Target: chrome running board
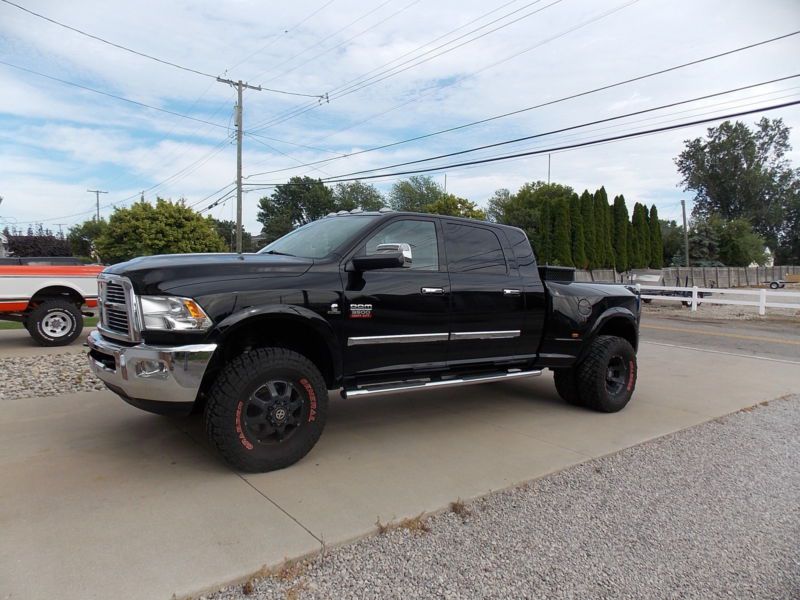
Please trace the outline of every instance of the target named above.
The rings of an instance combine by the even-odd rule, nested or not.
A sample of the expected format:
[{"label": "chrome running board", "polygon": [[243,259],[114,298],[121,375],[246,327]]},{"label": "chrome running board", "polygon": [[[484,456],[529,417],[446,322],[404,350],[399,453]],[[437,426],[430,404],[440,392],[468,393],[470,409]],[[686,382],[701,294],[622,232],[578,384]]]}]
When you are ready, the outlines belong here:
[{"label": "chrome running board", "polygon": [[541,376],[542,370],[510,370],[499,373],[468,376],[459,378],[430,381],[405,381],[386,384],[379,384],[359,386],[352,389],[344,389],[341,394],[345,398],[352,398],[370,395],[410,392],[428,389],[435,389],[500,381],[529,377]]}]

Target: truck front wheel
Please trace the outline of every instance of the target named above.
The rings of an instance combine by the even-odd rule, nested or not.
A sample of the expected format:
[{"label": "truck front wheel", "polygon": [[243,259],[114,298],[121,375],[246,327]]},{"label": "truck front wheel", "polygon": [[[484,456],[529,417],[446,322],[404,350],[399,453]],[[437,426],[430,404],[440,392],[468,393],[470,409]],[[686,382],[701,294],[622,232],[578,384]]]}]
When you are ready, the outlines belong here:
[{"label": "truck front wheel", "polygon": [[634,391],[638,369],[635,351],[628,341],[620,337],[601,335],[593,341],[585,357],[578,366],[575,374],[578,393],[582,405],[601,412],[617,412],[626,406]]},{"label": "truck front wheel", "polygon": [[25,323],[26,328],[33,339],[42,346],[62,346],[70,344],[80,335],[83,325],[83,316],[76,305],[66,300],[55,299],[44,301],[33,309],[28,316]]},{"label": "truck front wheel", "polygon": [[230,465],[241,471],[264,472],[284,468],[300,460],[313,448],[320,436],[326,421],[328,395],[323,377],[314,364],[305,357],[295,352],[281,348],[262,348],[249,351],[233,359],[222,369],[210,391],[205,409],[206,432],[210,441]]}]

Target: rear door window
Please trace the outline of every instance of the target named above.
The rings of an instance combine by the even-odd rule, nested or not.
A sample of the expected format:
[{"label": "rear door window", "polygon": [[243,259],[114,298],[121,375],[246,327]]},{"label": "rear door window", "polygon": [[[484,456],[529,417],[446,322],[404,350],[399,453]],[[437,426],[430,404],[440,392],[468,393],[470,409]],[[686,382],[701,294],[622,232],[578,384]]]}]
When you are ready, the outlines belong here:
[{"label": "rear door window", "polygon": [[497,235],[490,229],[468,225],[448,223],[445,226],[445,240],[449,272],[457,272],[507,274],[507,267],[502,245]]}]

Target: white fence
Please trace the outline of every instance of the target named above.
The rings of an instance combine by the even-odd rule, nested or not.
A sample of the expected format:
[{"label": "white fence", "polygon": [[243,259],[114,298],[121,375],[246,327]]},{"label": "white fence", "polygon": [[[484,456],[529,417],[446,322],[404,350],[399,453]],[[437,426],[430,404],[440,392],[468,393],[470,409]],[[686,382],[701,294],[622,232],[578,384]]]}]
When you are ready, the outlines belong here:
[{"label": "white fence", "polygon": [[[698,304],[705,303],[712,304],[749,306],[758,307],[758,315],[765,315],[767,308],[783,308],[800,310],[800,292],[779,291],[768,289],[753,290],[712,288],[698,287],[650,286],[638,284],[635,286],[643,299],[673,301],[689,303],[692,311],[696,311]],[[719,297],[726,295],[731,296],[751,296],[754,300],[747,300]],[[662,294],[648,294],[647,291],[653,291],[667,292],[672,295]],[[796,298],[796,301],[789,301]]]}]

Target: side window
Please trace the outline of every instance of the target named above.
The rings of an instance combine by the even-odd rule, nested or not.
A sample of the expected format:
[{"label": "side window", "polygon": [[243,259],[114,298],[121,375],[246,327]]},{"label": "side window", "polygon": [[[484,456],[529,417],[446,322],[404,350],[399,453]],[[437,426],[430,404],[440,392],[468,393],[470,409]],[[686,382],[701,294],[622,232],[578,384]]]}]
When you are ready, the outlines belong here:
[{"label": "side window", "polygon": [[448,267],[451,272],[489,273],[506,274],[507,270],[505,259],[501,244],[496,234],[488,229],[451,223],[445,225],[445,235],[448,263]]},{"label": "side window", "polygon": [[438,247],[436,227],[433,221],[401,220],[392,222],[367,240],[364,251],[367,255],[376,254],[378,245],[386,243],[407,243],[411,246],[412,256],[411,270],[418,270],[437,271],[439,267]]},{"label": "side window", "polygon": [[526,235],[523,231],[515,229],[506,229],[506,234],[512,247],[520,273],[524,276],[538,276],[536,261],[533,251]]}]

